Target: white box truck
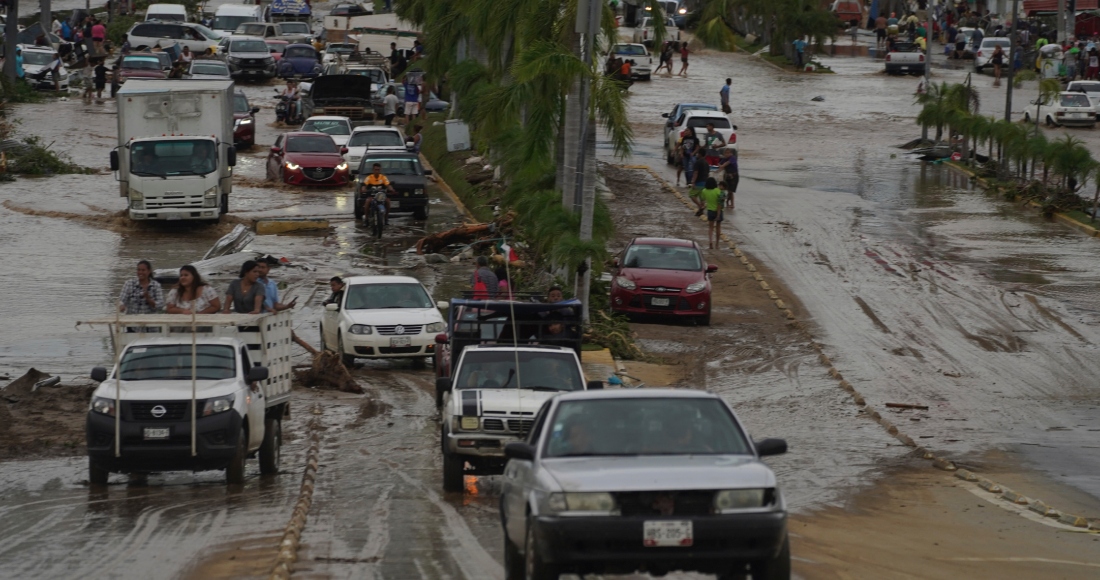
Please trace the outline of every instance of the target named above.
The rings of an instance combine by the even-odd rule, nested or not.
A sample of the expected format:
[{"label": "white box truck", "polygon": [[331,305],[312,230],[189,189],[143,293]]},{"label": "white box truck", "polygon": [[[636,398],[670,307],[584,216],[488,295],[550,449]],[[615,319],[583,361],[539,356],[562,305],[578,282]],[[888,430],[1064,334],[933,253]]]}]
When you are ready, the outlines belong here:
[{"label": "white box truck", "polygon": [[94,392],[85,424],[90,484],[105,485],[111,472],[145,474],[150,472],[225,470],[228,484],[243,483],[246,457],[257,454],[262,474],[278,473],[282,435],[281,420],[289,415],[292,374],[291,363],[292,319],[290,311],[271,314],[134,315],[84,322],[108,326],[115,353],[114,368],[95,367],[90,377],[100,383]]},{"label": "white box truck", "polygon": [[231,80],[135,80],[124,85],[117,95],[118,111],[118,146],[110,154],[111,167],[120,183],[120,196],[128,198],[129,218],[136,220],[217,220],[228,211],[228,198],[231,191],[232,168],[236,162],[233,135],[234,124],[233,107],[234,85]]}]

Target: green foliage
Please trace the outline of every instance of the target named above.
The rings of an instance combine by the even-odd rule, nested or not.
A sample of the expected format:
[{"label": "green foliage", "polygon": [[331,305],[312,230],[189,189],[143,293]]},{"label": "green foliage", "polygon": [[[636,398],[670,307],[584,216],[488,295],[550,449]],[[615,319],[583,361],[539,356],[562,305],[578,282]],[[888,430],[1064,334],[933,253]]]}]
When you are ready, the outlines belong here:
[{"label": "green foliage", "polygon": [[22,81],[13,81],[9,79],[4,75],[0,75],[0,92],[2,92],[2,100],[6,103],[35,103],[45,101],[45,96],[27,83]]},{"label": "green foliage", "polygon": [[37,136],[23,138],[23,146],[11,148],[8,153],[8,170],[15,174],[43,176],[48,175],[80,173],[95,173],[94,169],[84,168],[74,163],[65,156],[54,152],[50,148],[52,144],[44,145]]},{"label": "green foliage", "polygon": [[124,38],[128,32],[140,19],[133,16],[116,16],[111,22],[107,24],[107,37],[114,47],[120,46],[124,42]]},{"label": "green foliage", "polygon": [[492,208],[487,205],[487,200],[478,192],[474,186],[467,182],[461,166],[447,150],[446,142],[445,125],[428,123],[422,131],[423,136],[421,151],[431,164],[436,176],[448,184],[463,203],[474,215],[479,220],[486,222],[493,220]]},{"label": "green foliage", "polygon": [[709,0],[704,8],[700,29],[704,28],[710,21],[719,20],[729,24],[734,14],[738,15],[742,21],[758,21],[766,24],[771,39],[770,52],[773,56],[783,54],[785,46],[797,38],[809,37],[814,45],[821,46],[826,39],[834,39],[839,29],[835,15],[825,8],[821,0]]}]

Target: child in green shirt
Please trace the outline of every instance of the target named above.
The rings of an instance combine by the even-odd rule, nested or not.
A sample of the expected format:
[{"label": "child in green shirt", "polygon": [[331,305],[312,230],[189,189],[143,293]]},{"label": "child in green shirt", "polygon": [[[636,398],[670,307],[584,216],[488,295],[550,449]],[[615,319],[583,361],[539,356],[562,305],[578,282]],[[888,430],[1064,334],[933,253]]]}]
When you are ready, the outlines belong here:
[{"label": "child in green shirt", "polygon": [[710,249],[714,249],[721,236],[721,223],[723,219],[723,209],[725,198],[724,184],[720,185],[714,177],[709,177],[703,189],[693,191],[692,196],[701,211],[706,210],[708,225],[708,243]]}]

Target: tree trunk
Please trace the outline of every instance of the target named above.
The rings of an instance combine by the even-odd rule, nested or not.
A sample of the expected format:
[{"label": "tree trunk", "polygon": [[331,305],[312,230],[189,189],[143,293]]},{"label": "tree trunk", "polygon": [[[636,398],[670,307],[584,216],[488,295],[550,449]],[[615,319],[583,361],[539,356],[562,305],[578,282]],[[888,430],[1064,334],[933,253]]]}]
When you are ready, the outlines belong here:
[{"label": "tree trunk", "polygon": [[10,1],[7,9],[5,33],[5,57],[3,72],[5,77],[10,81],[14,82],[16,78],[15,58],[13,57],[18,41],[18,1]]},{"label": "tree trunk", "polygon": [[[39,0],[40,6],[40,16],[39,21],[42,28],[43,32],[48,34],[52,32],[52,17],[51,0]],[[11,0],[12,3],[18,0]]]}]

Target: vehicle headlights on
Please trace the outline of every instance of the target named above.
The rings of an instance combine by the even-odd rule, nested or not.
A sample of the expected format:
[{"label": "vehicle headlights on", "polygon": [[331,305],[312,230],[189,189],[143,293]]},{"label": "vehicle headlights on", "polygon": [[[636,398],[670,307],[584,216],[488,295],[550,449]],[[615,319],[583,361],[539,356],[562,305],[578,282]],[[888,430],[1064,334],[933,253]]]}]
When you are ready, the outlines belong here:
[{"label": "vehicle headlights on", "polygon": [[566,493],[553,493],[548,496],[545,506],[549,512],[562,515],[618,515],[619,511],[613,496],[609,493],[603,492],[568,492]]},{"label": "vehicle headlights on", "polygon": [[436,334],[444,332],[446,329],[446,324],[443,322],[435,322],[425,326],[424,332],[430,334]]},{"label": "vehicle headlights on", "polygon": [[218,186],[213,186],[204,191],[204,207],[216,207],[217,203],[217,198]]},{"label": "vehicle headlights on", "polygon": [[686,288],[686,293],[691,294],[697,293],[703,291],[706,287],[706,282],[698,282],[688,285]]},{"label": "vehicle headlights on", "polygon": [[111,416],[115,416],[115,400],[101,397],[95,397],[92,402],[92,410],[97,413]]},{"label": "vehicle headlights on", "polygon": [[336,171],[345,171],[348,169],[348,165],[346,162],[338,165],[335,168]]},{"label": "vehicle headlights on", "polygon": [[144,210],[144,198],[143,193],[133,188],[129,188],[129,195],[131,203],[131,209],[140,210]]},{"label": "vehicle headlights on", "polygon": [[300,169],[300,166],[294,163],[288,161],[284,164],[286,168],[287,169],[292,170],[296,170]]},{"label": "vehicle headlights on", "polygon": [[477,430],[480,425],[480,421],[478,417],[462,416],[459,422],[459,427],[463,430]]},{"label": "vehicle headlights on", "polygon": [[352,325],[349,329],[349,333],[360,335],[369,335],[373,333],[371,326],[367,325],[355,324],[357,325]]},{"label": "vehicle headlights on", "polygon": [[687,13],[687,9],[685,7],[681,7],[678,11],[679,14],[683,15]]},{"label": "vehicle headlights on", "polygon": [[632,281],[622,276],[617,276],[615,280],[618,286],[624,289],[629,290],[636,290],[636,284]]},{"label": "vehicle headlights on", "polygon": [[763,489],[736,489],[720,491],[714,495],[714,508],[717,513],[727,513],[747,509],[764,507],[774,503],[774,491]]},{"label": "vehicle headlights on", "polygon": [[413,191],[413,195],[418,196],[423,196],[425,192],[424,193],[424,189],[416,189]]},{"label": "vehicle headlights on", "polygon": [[253,123],[252,119],[250,118],[242,118],[236,120],[235,123],[238,126],[248,125]]},{"label": "vehicle headlights on", "polygon": [[202,416],[208,416],[228,411],[233,408],[234,400],[235,399],[234,395],[227,396],[216,398],[206,400],[203,409]]}]

